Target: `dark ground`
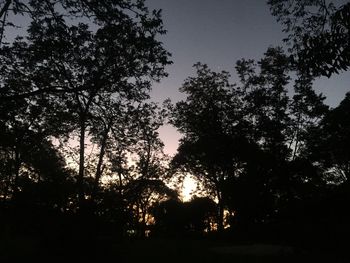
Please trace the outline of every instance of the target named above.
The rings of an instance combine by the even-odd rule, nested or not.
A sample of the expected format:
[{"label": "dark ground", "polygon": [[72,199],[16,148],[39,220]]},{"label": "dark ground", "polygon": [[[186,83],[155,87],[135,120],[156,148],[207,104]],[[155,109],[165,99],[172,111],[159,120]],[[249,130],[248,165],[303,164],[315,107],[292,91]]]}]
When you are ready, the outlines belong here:
[{"label": "dark ground", "polygon": [[227,241],[208,239],[170,239],[158,238],[142,240],[130,240],[122,242],[116,242],[108,238],[100,238],[100,240],[93,242],[87,242],[76,240],[66,241],[63,243],[47,241],[31,236],[16,236],[18,237],[5,238],[1,239],[0,246],[0,262],[177,262],[235,262],[239,263],[243,262],[250,263],[257,262],[261,263],[286,262],[319,262],[341,263],[349,262],[347,252],[321,250],[316,248],[308,249],[293,248],[281,246],[275,246],[264,244],[247,244],[242,247]]}]

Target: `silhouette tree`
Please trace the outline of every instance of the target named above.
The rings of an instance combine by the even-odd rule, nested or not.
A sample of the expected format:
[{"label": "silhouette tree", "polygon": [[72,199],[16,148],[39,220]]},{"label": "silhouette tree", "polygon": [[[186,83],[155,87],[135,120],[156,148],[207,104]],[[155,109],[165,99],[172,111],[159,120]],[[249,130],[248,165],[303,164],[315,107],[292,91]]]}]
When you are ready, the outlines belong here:
[{"label": "silhouette tree", "polygon": [[[50,141],[51,137],[60,134],[66,125],[57,126],[59,125],[52,122],[53,118],[48,117],[51,112],[50,104],[46,98],[40,98],[36,101],[21,99],[16,101],[9,101],[0,104],[1,113],[0,120],[1,126],[0,130],[1,136],[0,142],[1,154],[4,166],[2,166],[2,177],[4,180],[4,187],[6,190],[4,194],[4,198],[10,197],[14,192],[18,190],[18,181],[24,169],[28,169],[28,165],[31,166],[31,162],[36,162],[35,166],[41,165],[35,159],[41,160],[39,146],[42,144],[44,148],[40,150],[44,152],[45,146],[52,148],[53,146]],[[18,82],[15,78],[7,83],[10,86],[16,86]],[[61,162],[63,168],[65,166],[64,162]],[[38,174],[39,178],[42,175]]]},{"label": "silhouette tree", "polygon": [[[291,154],[291,150],[287,147],[292,135],[291,124],[291,118],[289,114],[290,100],[287,94],[287,85],[290,80],[289,74],[290,70],[290,61],[281,48],[269,48],[262,59],[258,62],[251,60],[239,60],[236,65],[236,70],[240,78],[241,86],[241,95],[243,103],[244,115],[247,136],[250,140],[252,146],[246,149],[252,153],[246,155],[248,165],[236,187],[233,186],[237,193],[232,193],[231,202],[237,200],[237,204],[241,211],[237,209],[236,217],[245,218],[240,221],[253,222],[256,220],[265,220],[272,217],[277,210],[276,205],[279,198],[285,191],[281,189],[282,185],[286,184],[287,179],[286,166]],[[241,197],[236,195],[242,193]],[[241,199],[242,203],[238,203]]]},{"label": "silhouette tree", "polygon": [[245,115],[250,125],[251,135],[254,141],[259,143],[263,149],[274,155],[277,161],[286,159],[289,153],[286,144],[290,132],[289,130],[290,118],[288,114],[289,100],[287,93],[286,86],[289,82],[290,78],[288,75],[290,68],[289,60],[281,48],[269,48],[264,55],[257,66],[253,60],[241,60],[237,62],[236,69],[241,81],[242,89],[242,98],[244,102]]},{"label": "silhouette tree", "polygon": [[276,217],[280,208],[287,203],[298,198],[307,197],[306,190],[321,183],[320,171],[308,161],[305,152],[310,130],[317,126],[328,109],[323,103],[324,97],[315,93],[312,87],[312,77],[300,73],[294,85],[295,93],[292,100],[287,93],[292,66],[288,57],[281,48],[269,48],[262,59],[258,62],[243,59],[237,62],[236,69],[241,82],[239,86],[230,85],[228,72],[214,73],[205,65],[197,64],[197,76],[186,80],[181,90],[189,95],[187,99],[176,104],[172,109],[172,122],[184,136],[180,141],[177,155],[172,159],[172,164],[186,172],[194,174],[218,200],[219,212],[219,229],[223,227],[223,209],[227,208],[234,213],[236,222],[243,223],[269,222]]},{"label": "silhouette tree", "polygon": [[285,32],[289,33],[286,41],[291,45],[291,49],[295,64],[300,71],[316,76],[323,75],[329,77],[333,74],[337,74],[340,70],[347,70],[350,64],[349,56],[350,58],[349,35],[350,24],[348,18],[350,14],[350,3],[338,6],[334,3],[322,0],[313,1],[309,0],[299,0],[295,1],[279,0],[268,0],[272,14],[277,17],[277,20],[283,24]]},{"label": "silhouette tree", "polygon": [[168,159],[163,151],[164,144],[159,139],[158,129],[163,123],[163,111],[159,109],[157,105],[153,103],[149,103],[144,105],[136,112],[135,117],[134,125],[137,124],[137,132],[134,138],[134,145],[129,147],[128,151],[131,156],[131,162],[134,163],[129,169],[129,171],[124,180],[124,195],[128,203],[131,210],[134,211],[134,216],[139,235],[144,236],[146,233],[146,228],[150,223],[150,210],[153,204],[161,201],[167,198],[177,198],[177,192],[171,189],[167,184],[170,178],[167,177],[168,171],[167,167]]},{"label": "silhouette tree", "polygon": [[319,162],[328,175],[328,179],[330,182],[338,184],[342,182],[348,183],[350,174],[349,165],[350,164],[349,160],[349,128],[350,96],[348,92],[345,97],[338,107],[330,110],[324,117],[320,123],[320,125],[311,130],[309,138],[307,142],[307,152],[309,153],[311,160]]},{"label": "silhouette tree", "polygon": [[142,15],[138,15],[139,20],[133,23],[130,17],[127,24],[110,22],[95,32],[89,31],[89,24],[67,25],[62,14],[51,17],[42,16],[34,19],[28,31],[29,35],[24,41],[20,37],[10,46],[3,47],[3,59],[12,61],[4,67],[4,82],[9,82],[15,73],[15,78],[25,80],[18,87],[4,85],[1,91],[7,96],[13,94],[40,94],[39,90],[45,89],[58,91],[58,95],[52,95],[52,100],[56,101],[55,107],[58,111],[57,116],[70,112],[70,122],[78,132],[80,145],[79,170],[77,182],[80,199],[84,196],[83,182],[85,165],[85,148],[86,136],[91,130],[93,111],[93,105],[108,100],[139,102],[148,98],[151,81],[158,80],[165,75],[164,66],[169,63],[167,59],[168,54],[163,48],[161,43],[155,39],[156,35],[163,32],[161,21],[150,23],[149,19],[159,17],[158,13],[151,16],[145,8]]},{"label": "silhouette tree", "polygon": [[[109,199],[113,196],[120,202],[115,202],[115,206],[112,210],[122,218],[128,218],[128,222],[119,222],[125,234],[126,229],[136,231],[137,236],[144,236],[150,223],[150,216],[149,209],[154,202],[158,202],[168,196],[177,195],[166,185],[167,179],[167,167],[168,160],[163,151],[163,144],[159,138],[158,129],[163,123],[163,111],[154,102],[136,104],[126,100],[113,104],[101,102],[93,107],[92,130],[92,140],[97,150],[89,162],[86,172],[94,176],[92,185],[86,185],[86,194],[94,207],[95,213],[112,214],[107,211],[105,198]],[[108,186],[105,185],[106,180],[101,184],[101,178],[109,181]],[[128,211],[124,215],[122,211]]]},{"label": "silhouette tree", "polygon": [[154,206],[152,210],[152,213],[155,219],[154,233],[155,235],[180,236],[198,236],[200,237],[209,232],[215,229],[215,223],[217,214],[215,201],[207,197],[194,197],[188,202],[182,202],[173,198],[159,203]]},{"label": "silhouette tree", "polygon": [[[17,194],[25,192],[23,182],[31,182],[36,187],[56,187],[55,190],[48,194],[55,198],[58,197],[54,194],[60,195],[65,198],[68,198],[68,192],[66,196],[63,193],[72,189],[62,189],[64,182],[72,183],[71,172],[65,168],[66,164],[63,157],[54,147],[50,141],[46,138],[44,134],[35,133],[34,131],[21,129],[15,134],[7,132],[2,134],[1,146],[2,152],[2,160],[5,164],[1,172],[3,190],[1,193],[4,200],[11,198],[16,198]],[[51,201],[47,196],[40,201],[47,203]],[[63,207],[67,203],[62,202],[59,206],[55,204],[56,207]]]},{"label": "silhouette tree", "polygon": [[[109,225],[120,237],[134,221],[130,205],[133,200],[126,193],[132,178],[136,185],[135,170],[129,163],[132,155],[139,155],[139,160],[147,160],[147,141],[153,150],[161,145],[156,133],[162,119],[152,122],[156,115],[155,105],[146,103],[152,83],[166,76],[165,67],[169,62],[169,55],[157,37],[164,33],[160,11],[149,11],[142,1],[109,1],[102,3],[91,1],[0,1],[0,16],[2,20],[0,59],[1,63],[0,86],[0,159],[6,164],[0,168],[1,178],[1,198],[7,200],[11,197],[30,203],[54,207],[60,215],[65,215],[70,226],[63,233],[68,233],[78,248],[88,244],[99,231],[106,231]],[[5,44],[5,27],[9,26],[7,18],[11,12],[13,16],[23,15],[31,20],[26,33]],[[76,145],[76,138],[79,142],[77,148],[78,157],[76,173],[65,168],[65,162],[60,159],[75,160],[66,154]],[[159,178],[148,176],[143,189],[165,189]],[[152,155],[148,162],[147,173],[163,171],[164,167],[157,168],[162,159]],[[103,176],[118,174],[119,183],[115,184],[112,179],[108,184],[101,184]],[[86,150],[92,143],[96,147],[91,151],[96,158],[91,161]],[[144,132],[150,130],[153,134],[148,141]]]},{"label": "silhouette tree", "polygon": [[229,82],[229,74],[226,72],[217,73],[210,70],[207,66],[199,63],[195,65],[197,72],[197,76],[188,78],[179,90],[189,95],[186,100],[176,103],[172,110],[172,114],[171,123],[183,134],[178,151],[172,162],[175,167],[181,167],[184,172],[188,172],[193,174],[205,185],[207,190],[217,198],[218,202],[218,227],[221,231],[223,227],[224,204],[222,188],[225,181],[231,177],[239,176],[241,169],[241,163],[235,150],[239,148],[244,141],[239,126],[241,115],[241,103],[233,86]]},{"label": "silhouette tree", "polygon": [[[20,15],[25,16],[34,24],[40,21],[51,20],[51,26],[60,25],[56,36],[60,34],[63,29],[61,25],[69,25],[73,24],[77,26],[81,22],[85,23],[89,21],[86,25],[92,31],[108,26],[110,31],[119,31],[119,40],[120,48],[125,48],[134,40],[143,38],[144,44],[148,46],[150,52],[152,45],[158,52],[143,53],[154,57],[154,63],[160,56],[165,55],[160,43],[153,38],[158,34],[164,34],[165,30],[163,29],[160,11],[154,11],[150,12],[144,4],[144,0],[138,1],[108,1],[101,3],[90,1],[73,1],[67,0],[58,2],[56,1],[16,1],[1,1],[1,8],[0,15],[2,23],[1,35],[4,35],[4,27],[7,25],[6,20],[9,14],[16,16]],[[6,91],[0,95],[1,100],[7,99],[30,96],[42,93],[68,93],[84,90],[88,88],[86,85],[77,87],[65,85],[39,85],[32,89],[24,91],[20,90],[16,93]],[[3,51],[8,52],[7,44],[2,47]],[[129,44],[121,44],[121,40],[126,41],[130,40]],[[124,33],[125,38],[121,37]],[[47,50],[48,46],[42,51]],[[10,27],[13,24],[8,23]],[[45,43],[49,45],[54,43]]]},{"label": "silhouette tree", "polygon": [[292,160],[295,160],[303,151],[304,146],[306,139],[307,141],[308,132],[319,125],[319,123],[327,112],[329,107],[324,104],[325,97],[321,94],[317,94],[313,89],[312,85],[313,79],[309,76],[305,76],[300,73],[294,84],[294,89],[295,93],[291,105],[290,113],[292,120],[293,134],[289,146],[293,151]]},{"label": "silhouette tree", "polygon": [[200,236],[207,232],[211,232],[214,228],[215,218],[217,216],[216,209],[216,205],[214,201],[208,197],[198,197],[194,196],[189,202],[185,203],[185,206],[188,211],[189,220],[188,224],[188,231]]},{"label": "silhouette tree", "polygon": [[73,182],[72,173],[69,168],[67,168],[64,158],[54,147],[50,141],[46,141],[38,135],[32,134],[30,140],[22,145],[22,153],[21,151],[22,165],[17,184],[18,191],[15,191],[13,198],[15,202],[20,198],[29,204],[39,206],[43,209],[57,209],[57,211],[68,209],[69,201],[73,196]]},{"label": "silhouette tree", "polygon": [[180,236],[184,234],[186,230],[187,215],[182,202],[176,199],[169,199],[154,205],[152,210],[152,214],[155,219],[155,227],[154,234],[157,235]]},{"label": "silhouette tree", "polygon": [[93,157],[91,162],[96,165],[90,165],[89,173],[94,174],[94,183],[92,193],[92,199],[98,193],[100,185],[100,181],[106,171],[112,172],[110,168],[110,163],[111,155],[120,155],[119,151],[125,151],[134,144],[137,137],[136,127],[138,123],[133,120],[134,116],[139,109],[135,109],[133,105],[128,101],[117,101],[113,100],[109,101],[100,100],[99,103],[92,107],[93,116],[91,120],[91,141],[97,148],[96,153]]},{"label": "silhouette tree", "polygon": [[134,226],[136,229],[136,233],[141,237],[145,237],[147,233],[148,227],[152,222],[151,214],[151,210],[154,204],[158,203],[166,199],[173,198],[177,199],[177,192],[169,188],[162,180],[156,179],[146,179],[140,178],[132,181],[126,185],[126,195],[130,209],[133,211],[134,219]]}]

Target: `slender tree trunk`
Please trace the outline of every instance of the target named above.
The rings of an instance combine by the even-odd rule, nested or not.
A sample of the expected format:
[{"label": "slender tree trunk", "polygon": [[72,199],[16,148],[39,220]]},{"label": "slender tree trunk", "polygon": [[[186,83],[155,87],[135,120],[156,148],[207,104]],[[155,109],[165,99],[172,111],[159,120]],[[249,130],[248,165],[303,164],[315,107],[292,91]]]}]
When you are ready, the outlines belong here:
[{"label": "slender tree trunk", "polygon": [[292,159],[293,162],[296,158],[299,145],[299,141],[298,134],[295,136],[297,136],[294,149]]},{"label": "slender tree trunk", "polygon": [[13,170],[14,176],[13,191],[13,195],[16,195],[18,192],[19,188],[18,183],[19,185],[19,176],[21,163],[20,158],[19,147],[17,146],[15,147],[14,158],[14,172]]},{"label": "slender tree trunk", "polygon": [[140,237],[145,238],[146,236],[146,228],[147,224],[146,223],[147,210],[144,206],[143,208],[142,215],[142,227],[141,234],[142,236]]},{"label": "slender tree trunk", "polygon": [[218,203],[218,232],[223,232],[224,228],[224,209],[223,202],[222,198],[221,193],[218,189],[217,191]]},{"label": "slender tree trunk", "polygon": [[97,193],[99,185],[99,183],[102,173],[102,169],[103,159],[105,154],[105,150],[107,142],[109,132],[111,127],[112,121],[110,121],[107,126],[104,134],[102,140],[101,145],[98,162],[95,175],[94,186],[93,192],[92,194],[94,199]]},{"label": "slender tree trunk", "polygon": [[79,148],[79,169],[77,181],[78,196],[79,202],[85,201],[84,200],[84,188],[83,183],[84,179],[85,157],[85,136],[86,128],[85,117],[81,115],[80,122],[80,129]]},{"label": "slender tree trunk", "polygon": [[8,10],[11,0],[8,0],[4,7],[0,12],[0,18],[2,17],[0,32],[0,48],[2,45],[5,32],[6,22]]},{"label": "slender tree trunk", "polygon": [[297,126],[292,139],[290,144],[289,149],[291,149],[292,144],[295,140],[295,144],[293,149],[292,150],[293,154],[292,155],[292,161],[294,161],[296,157],[298,148],[299,146],[299,135],[301,128],[300,129],[301,123],[301,115],[299,112],[297,120]]},{"label": "slender tree trunk", "polygon": [[149,172],[149,167],[151,155],[151,144],[150,139],[148,139],[147,144],[147,150],[146,154],[147,154],[146,160],[142,170],[142,175],[143,177],[147,177]]},{"label": "slender tree trunk", "polygon": [[87,116],[89,112],[90,106],[94,97],[95,93],[95,92],[91,94],[90,93],[87,102],[86,103],[82,102],[80,98],[78,93],[75,94],[77,103],[78,103],[79,109],[79,123],[80,127],[79,150],[79,169],[77,181],[78,197],[79,202],[81,203],[84,201],[85,197],[84,185],[85,165],[85,142],[86,128]]},{"label": "slender tree trunk", "polygon": [[218,200],[218,211],[217,217],[218,215],[217,222],[217,231],[219,232],[223,232],[224,226],[224,207],[222,198],[222,194],[221,190],[222,182],[223,178],[220,177],[222,176],[216,173],[214,168],[212,168],[210,172],[213,184],[214,184],[215,188],[216,195]]},{"label": "slender tree trunk", "polygon": [[121,197],[123,192],[122,191],[123,185],[122,178],[122,174],[119,170],[118,172],[119,186],[119,193]]},{"label": "slender tree trunk", "polygon": [[122,155],[122,151],[118,151],[119,159],[117,173],[118,174],[119,186],[118,188],[120,197],[122,196],[123,192],[123,186],[122,169],[122,162],[120,158],[122,157],[120,157]]},{"label": "slender tree trunk", "polygon": [[346,182],[347,183],[349,184],[350,182],[350,162],[347,162],[345,166],[345,171],[344,171]]},{"label": "slender tree trunk", "polygon": [[13,0],[7,0],[4,5],[0,10],[0,18],[3,17],[8,10],[12,1]]}]

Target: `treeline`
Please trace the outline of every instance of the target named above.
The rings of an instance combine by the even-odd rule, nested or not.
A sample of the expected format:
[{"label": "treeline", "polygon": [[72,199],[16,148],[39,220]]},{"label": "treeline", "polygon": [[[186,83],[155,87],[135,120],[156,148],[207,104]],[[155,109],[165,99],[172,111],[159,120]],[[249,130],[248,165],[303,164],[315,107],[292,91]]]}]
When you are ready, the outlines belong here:
[{"label": "treeline", "polygon": [[[161,12],[148,10],[143,1],[29,1],[7,1],[1,2],[0,97],[0,221],[4,235],[22,234],[43,236],[49,240],[73,240],[73,244],[99,236],[112,236],[120,239],[135,236],[201,236],[211,232],[222,232],[230,226],[233,236],[245,238],[252,229],[260,229],[251,235],[281,233],[281,229],[292,230],[317,223],[323,226],[344,226],[335,231],[349,231],[347,209],[349,196],[350,156],[350,97],[349,93],[337,107],[331,108],[324,104],[325,96],[314,91],[312,83],[317,76],[335,74],[349,66],[348,20],[349,4],[339,7],[330,4],[325,14],[323,5],[317,14],[308,10],[307,1],[298,1],[301,12],[289,12],[285,1],[269,1],[272,11],[291,33],[288,40],[293,46],[287,53],[281,48],[269,48],[260,61],[242,59],[236,63],[237,83],[232,84],[229,72],[214,72],[206,64],[195,64],[196,75],[186,79],[180,90],[187,95],[185,100],[173,104],[169,99],[162,107],[150,101],[149,92],[153,83],[166,76],[165,66],[171,63],[169,54],[157,38],[166,32],[162,25]],[[177,154],[171,159],[163,153],[163,145],[158,135],[158,128],[168,121],[182,133]],[[190,172],[203,186],[207,197],[196,197],[184,204],[179,193],[182,177]],[[24,16],[30,23],[23,34],[6,43],[15,16]],[[318,232],[306,227],[314,235]]]}]

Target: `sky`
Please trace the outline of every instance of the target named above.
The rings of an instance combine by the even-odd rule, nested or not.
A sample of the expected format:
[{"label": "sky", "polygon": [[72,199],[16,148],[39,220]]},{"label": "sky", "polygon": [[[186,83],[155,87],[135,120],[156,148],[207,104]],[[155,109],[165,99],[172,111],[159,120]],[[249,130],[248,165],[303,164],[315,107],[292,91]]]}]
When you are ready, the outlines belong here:
[{"label": "sky", "polygon": [[[162,9],[163,23],[168,33],[160,38],[166,48],[172,55],[173,64],[167,67],[168,77],[153,86],[152,98],[160,102],[169,97],[174,102],[185,98],[178,90],[186,78],[194,74],[193,65],[197,62],[206,63],[212,69],[218,71],[225,70],[231,73],[233,82],[237,81],[234,69],[235,63],[238,59],[245,58],[257,59],[261,58],[268,47],[273,46],[283,45],[282,39],[287,36],[282,31],[282,27],[270,13],[268,5],[265,0],[146,0],[147,6],[151,9]],[[347,91],[350,91],[350,71],[331,77],[331,79],[324,78],[316,80],[315,89],[327,96],[326,103],[335,107],[342,99]],[[167,124],[160,129],[160,136],[165,144],[165,152],[171,155],[175,154],[180,136],[176,129]]]}]

